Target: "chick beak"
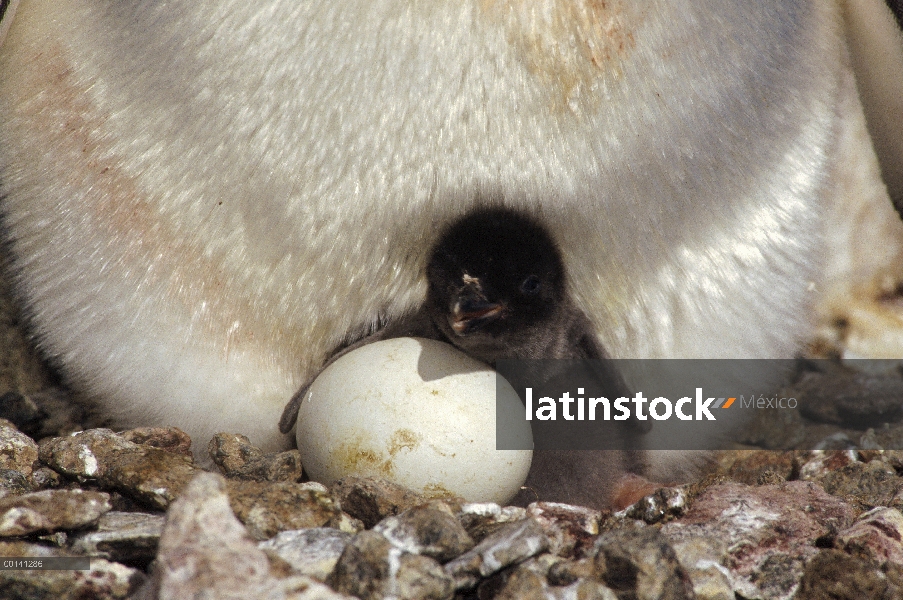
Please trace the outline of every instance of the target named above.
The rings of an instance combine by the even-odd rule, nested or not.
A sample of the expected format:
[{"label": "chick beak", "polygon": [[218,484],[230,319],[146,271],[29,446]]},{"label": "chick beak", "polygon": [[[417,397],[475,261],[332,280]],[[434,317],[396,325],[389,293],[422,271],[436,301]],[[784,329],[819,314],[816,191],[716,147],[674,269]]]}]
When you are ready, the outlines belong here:
[{"label": "chick beak", "polygon": [[457,335],[466,335],[488,323],[493,322],[503,317],[505,313],[505,308],[503,304],[489,301],[475,286],[466,286],[457,296],[453,303],[448,317],[450,325]]}]

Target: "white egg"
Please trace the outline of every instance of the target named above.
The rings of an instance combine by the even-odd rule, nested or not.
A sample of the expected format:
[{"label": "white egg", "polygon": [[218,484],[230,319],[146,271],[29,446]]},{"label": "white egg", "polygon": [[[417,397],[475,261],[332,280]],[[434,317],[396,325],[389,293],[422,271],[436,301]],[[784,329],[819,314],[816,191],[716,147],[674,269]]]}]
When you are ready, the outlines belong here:
[{"label": "white egg", "polygon": [[[432,496],[453,494],[474,502],[508,502],[525,482],[532,458],[532,450],[496,450],[496,374],[492,369],[443,342],[414,338],[397,338],[366,345],[340,358],[317,377],[304,398],[298,415],[297,440],[304,466],[311,479],[327,484],[346,475],[379,476]],[[527,442],[518,447],[533,447],[529,424],[515,417],[525,410],[512,388],[502,380],[498,405],[514,425],[513,435]]]}]

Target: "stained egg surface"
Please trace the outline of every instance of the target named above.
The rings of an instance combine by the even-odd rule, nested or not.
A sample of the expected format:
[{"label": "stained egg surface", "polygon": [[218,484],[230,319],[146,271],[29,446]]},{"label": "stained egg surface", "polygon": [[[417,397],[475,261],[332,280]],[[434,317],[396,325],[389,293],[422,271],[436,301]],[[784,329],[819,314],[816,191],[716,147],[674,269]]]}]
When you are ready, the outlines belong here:
[{"label": "stained egg surface", "polygon": [[[431,496],[456,495],[473,502],[495,502],[503,504],[513,497],[527,478],[532,458],[532,450],[496,450],[496,371],[442,342],[416,338],[397,338],[366,345],[338,359],[316,378],[300,405],[296,435],[305,470],[312,479],[328,484],[347,475],[382,477]],[[532,440],[528,423],[515,419],[524,409],[513,389],[502,379],[498,406],[519,439]],[[529,441],[518,447],[533,447]]]}]

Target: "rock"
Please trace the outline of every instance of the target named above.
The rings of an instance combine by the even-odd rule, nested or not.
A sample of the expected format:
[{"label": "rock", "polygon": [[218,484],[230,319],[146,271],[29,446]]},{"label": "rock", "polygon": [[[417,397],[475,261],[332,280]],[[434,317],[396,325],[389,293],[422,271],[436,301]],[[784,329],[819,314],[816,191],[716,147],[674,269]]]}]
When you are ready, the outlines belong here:
[{"label": "rock", "polygon": [[460,508],[456,516],[463,526],[474,540],[479,542],[505,525],[512,522],[527,519],[526,509],[514,506],[502,507],[494,503],[464,503]]},{"label": "rock", "polygon": [[342,512],[329,493],[320,486],[312,486],[289,482],[276,483],[234,480],[230,480],[226,483],[231,506],[236,515],[248,528],[252,536],[259,540],[271,538],[281,531],[338,525],[343,517]]},{"label": "rock", "polygon": [[213,437],[208,445],[208,454],[224,474],[230,477],[260,481],[300,481],[302,474],[301,458],[298,450],[293,450],[265,455],[260,449],[252,445],[246,435],[219,433]]},{"label": "rock", "polygon": [[793,600],[821,600],[829,598],[835,600],[889,600],[903,598],[903,589],[898,582],[893,581],[874,563],[865,559],[849,555],[837,550],[827,549],[820,552],[812,558],[807,565]]},{"label": "rock", "polygon": [[[89,570],[24,570],[0,569],[0,596],[7,598],[38,600],[109,600],[130,598],[146,578],[139,570],[98,558],[91,558]],[[42,558],[66,556],[62,551],[41,545],[21,542],[0,542],[0,555],[5,557]]]},{"label": "rock", "polygon": [[95,530],[78,535],[73,541],[72,549],[81,554],[105,558],[109,560],[137,565],[146,565],[154,558],[164,523],[164,516],[156,514],[133,512],[110,511],[99,518]]},{"label": "rock", "polygon": [[[903,470],[903,450],[884,450],[873,453],[874,458],[889,465],[899,472]],[[864,458],[865,462],[870,462],[868,459]]]},{"label": "rock", "polygon": [[0,470],[17,470],[27,477],[31,475],[33,466],[38,457],[38,445],[28,436],[14,428],[6,426],[0,426]]},{"label": "rock", "polygon": [[600,522],[603,517],[602,512],[587,508],[560,503],[546,502],[534,502],[527,507],[527,515],[535,520],[544,530],[550,541],[552,552],[560,556],[573,556],[582,557],[585,551],[592,547],[600,531]]},{"label": "rock", "polygon": [[653,493],[642,498],[637,502],[626,509],[625,514],[628,518],[641,520],[649,524],[654,524],[666,519],[678,517],[684,513],[687,507],[687,494],[680,488],[670,487],[668,488],[660,488]]},{"label": "rock", "polygon": [[58,530],[75,529],[96,523],[100,516],[111,509],[109,494],[107,493],[76,490],[46,490],[15,496],[10,496],[0,499],[0,536],[19,536],[37,532],[50,532]]},{"label": "rock", "polygon": [[314,579],[304,576],[295,576],[284,579],[282,583],[286,596],[286,600],[355,600],[349,596],[336,592],[326,585]]},{"label": "rock", "polygon": [[673,600],[694,598],[693,588],[689,577],[666,538],[655,529],[645,528],[633,531],[613,531],[603,534],[596,543],[594,563],[594,578],[604,583],[618,594],[640,599]]},{"label": "rock", "polygon": [[672,535],[668,537],[672,540],[671,544],[679,561],[689,576],[697,599],[702,600],[734,600],[738,597],[734,592],[734,578],[729,569],[719,561],[730,561],[728,554],[730,546],[730,540],[716,541],[710,538],[695,538],[688,536],[675,541]]},{"label": "rock", "polygon": [[51,469],[46,467],[40,467],[33,470],[29,479],[31,486],[34,490],[46,489],[59,487],[63,481],[60,475]]},{"label": "rock", "polygon": [[878,507],[861,515],[853,525],[838,534],[835,541],[835,546],[851,555],[874,561],[879,565],[883,565],[889,561],[903,566],[903,515],[898,509]]},{"label": "rock", "polygon": [[840,497],[863,510],[867,510],[877,506],[903,508],[903,481],[891,466],[878,460],[867,463],[853,462],[839,469],[827,472],[813,479],[822,485],[827,493]]},{"label": "rock", "polygon": [[208,454],[215,464],[219,466],[225,475],[229,476],[242,470],[249,462],[260,458],[263,454],[261,450],[252,444],[246,436],[238,434],[217,433],[211,438],[207,448]]},{"label": "rock", "polygon": [[592,558],[584,558],[576,560],[568,559],[561,559],[551,565],[547,573],[548,582],[552,585],[557,586],[568,586],[580,579],[591,578],[594,574],[594,566]]},{"label": "rock", "polygon": [[131,442],[156,448],[188,457],[193,457],[191,449],[192,441],[188,434],[176,427],[142,427],[120,432],[119,435],[124,439]]},{"label": "rock", "polygon": [[33,491],[34,487],[28,478],[20,471],[12,469],[2,469],[0,472],[0,498],[12,495],[20,495]]},{"label": "rock", "polygon": [[[405,511],[399,515],[387,517],[375,526],[373,530],[383,535],[396,547],[406,552],[428,556],[440,562],[444,563],[474,547],[474,541],[452,514],[449,508],[437,503],[431,506],[416,507]],[[444,510],[435,506],[444,506]]]},{"label": "rock", "polygon": [[617,600],[614,591],[594,579],[588,578],[572,582],[564,586],[550,585],[546,576],[551,566],[560,563],[562,559],[546,554],[527,561],[512,569],[503,571],[492,578],[480,584],[478,591],[478,597],[491,597],[495,600],[562,600],[571,599],[592,600]]},{"label": "rock", "polygon": [[734,592],[741,597],[790,598],[802,574],[806,561],[818,552],[813,543],[816,539],[846,528],[853,520],[853,508],[830,495],[812,482],[796,482],[753,487],[730,483],[710,487],[697,497],[683,519],[662,525],[661,532],[677,550],[679,559],[688,572],[702,573],[708,583],[719,579],[715,571],[720,571],[729,575]]},{"label": "rock", "polygon": [[800,457],[801,464],[799,474],[799,478],[803,480],[817,480],[827,474],[850,464],[858,462],[858,457],[856,452],[852,450],[839,450],[835,451],[815,450]]},{"label": "rock", "polygon": [[268,558],[233,514],[229,506],[225,483],[220,476],[210,473],[201,473],[187,485],[182,495],[170,507],[159,543],[159,549],[151,578],[139,597],[147,599],[157,598],[161,600],[190,598],[281,599],[285,594],[283,582],[271,575]]},{"label": "rock", "polygon": [[730,467],[728,474],[732,480],[750,485],[757,485],[765,483],[775,484],[792,479],[797,473],[799,469],[799,460],[796,452],[785,452],[763,450],[759,451],[737,451],[737,458]]},{"label": "rock", "polygon": [[355,536],[345,549],[329,579],[330,585],[340,592],[356,596],[364,600],[375,600],[389,597],[408,600],[421,599],[451,599],[454,594],[454,582],[436,561],[428,557],[405,552],[395,546],[380,533],[373,531],[364,531]]},{"label": "rock", "polygon": [[508,566],[522,562],[548,549],[550,542],[539,523],[532,519],[509,523],[484,539],[473,548],[445,565],[445,570],[454,580],[456,589],[460,590],[473,588],[480,580]]},{"label": "rock", "polygon": [[339,502],[343,510],[347,513],[363,522],[367,528],[371,528],[384,518],[388,516],[396,515],[405,510],[427,502],[427,498],[413,491],[386,480],[368,477],[356,477],[352,476],[343,478],[335,482],[331,487],[332,494]]},{"label": "rock", "polygon": [[66,437],[60,437],[43,440],[39,446],[39,456],[42,462],[65,476],[83,482],[103,479],[112,468],[110,462],[120,454],[131,452],[138,452],[142,449],[136,444],[129,442],[109,429],[91,429]]},{"label": "rock", "polygon": [[189,457],[148,446],[133,443],[107,429],[92,429],[68,437],[43,440],[39,445],[39,456],[42,462],[65,476],[81,481],[94,481],[103,488],[117,490],[152,508],[165,509],[178,495],[196,473],[200,472]]},{"label": "rock", "polygon": [[258,548],[268,553],[275,554],[291,566],[293,572],[324,582],[333,570],[339,558],[353,536],[333,528],[310,528],[280,532],[272,538],[258,543]]}]

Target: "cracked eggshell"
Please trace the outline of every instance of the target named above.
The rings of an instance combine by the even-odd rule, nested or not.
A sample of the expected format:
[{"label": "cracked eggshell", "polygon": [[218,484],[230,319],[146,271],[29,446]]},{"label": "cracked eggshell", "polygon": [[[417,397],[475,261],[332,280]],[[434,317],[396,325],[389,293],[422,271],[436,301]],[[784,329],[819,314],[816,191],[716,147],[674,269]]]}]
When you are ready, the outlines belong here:
[{"label": "cracked eggshell", "polygon": [[[328,484],[347,475],[382,477],[431,496],[454,494],[469,501],[505,503],[513,497],[527,478],[533,450],[496,450],[496,371],[443,342],[416,338],[396,338],[366,345],[338,359],[316,378],[300,406],[296,436],[304,467],[311,479]],[[509,385],[500,396],[500,409],[511,415],[523,414],[523,405]],[[527,440],[520,447],[533,447],[528,423],[514,426],[519,440]]]}]

